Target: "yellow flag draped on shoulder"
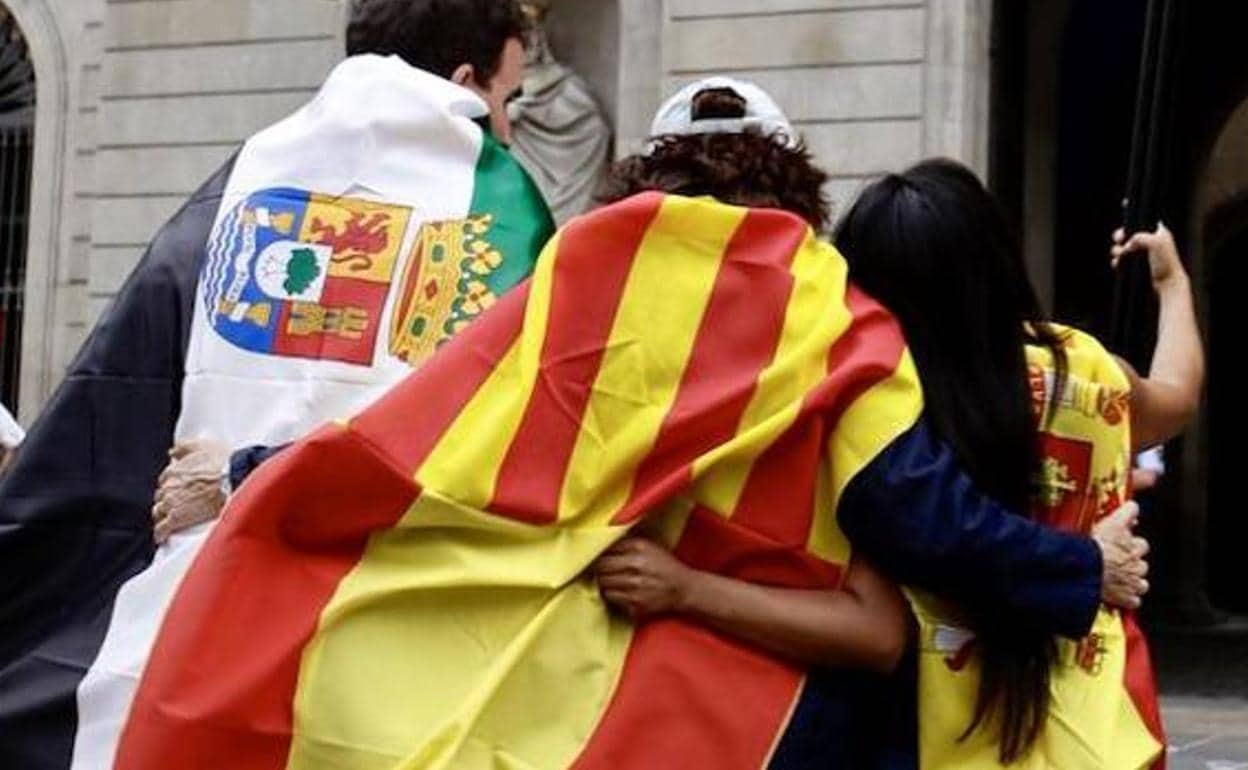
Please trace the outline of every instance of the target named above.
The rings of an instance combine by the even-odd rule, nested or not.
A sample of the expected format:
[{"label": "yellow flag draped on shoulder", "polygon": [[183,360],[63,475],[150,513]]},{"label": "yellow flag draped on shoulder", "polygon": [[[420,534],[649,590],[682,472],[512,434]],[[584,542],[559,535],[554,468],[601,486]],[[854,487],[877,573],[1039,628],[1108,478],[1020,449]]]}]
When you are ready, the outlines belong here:
[{"label": "yellow flag draped on shoulder", "polygon": [[[1027,351],[1033,402],[1040,427],[1041,466],[1037,471],[1034,512],[1040,522],[1068,531],[1087,533],[1098,519],[1113,512],[1127,499],[1131,462],[1129,383],[1117,362],[1095,339],[1074,329],[1060,329],[1068,362],[1068,373],[1056,401],[1051,397],[1058,384],[1049,350],[1030,346]],[[1035,750],[1014,766],[1023,770],[1141,770],[1165,759],[1154,679],[1145,642],[1132,616],[1102,607],[1088,636],[1077,642],[1059,639],[1057,660],[1052,671],[1050,715]],[[910,591],[920,623],[920,741],[922,770],[951,768],[974,770],[1000,767],[993,729],[979,729],[963,741],[959,739],[971,722],[980,677],[972,634],[961,627],[956,610],[925,593]]]}]

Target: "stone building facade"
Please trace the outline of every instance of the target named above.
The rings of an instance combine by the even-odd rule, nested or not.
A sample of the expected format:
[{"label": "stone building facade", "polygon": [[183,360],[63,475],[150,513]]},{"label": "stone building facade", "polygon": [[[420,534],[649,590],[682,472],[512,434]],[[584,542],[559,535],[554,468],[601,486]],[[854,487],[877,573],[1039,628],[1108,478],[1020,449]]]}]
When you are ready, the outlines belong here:
[{"label": "stone building facade", "polygon": [[[29,238],[19,412],[27,422],[37,413],[103,308],[118,289],[156,229],[243,139],[302,105],[341,55],[346,0],[0,0],[14,14],[26,38],[37,76],[36,152]],[[775,94],[797,123],[822,164],[833,172],[831,194],[842,202],[869,176],[934,153],[960,157],[983,169],[987,143],[987,14],[979,0],[556,0],[552,16],[554,44],[560,56],[591,82],[615,128],[617,155],[636,150],[663,95],[690,79],[716,72],[754,79]]]}]

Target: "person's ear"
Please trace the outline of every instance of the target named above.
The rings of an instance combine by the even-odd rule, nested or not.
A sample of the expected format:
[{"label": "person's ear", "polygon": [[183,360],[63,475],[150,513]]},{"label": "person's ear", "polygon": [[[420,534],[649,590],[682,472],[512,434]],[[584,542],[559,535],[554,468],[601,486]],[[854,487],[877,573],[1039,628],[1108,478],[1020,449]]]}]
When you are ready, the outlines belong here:
[{"label": "person's ear", "polygon": [[451,81],[458,85],[467,87],[475,85],[475,70],[472,64],[467,63],[463,63],[454,70],[451,75]]}]

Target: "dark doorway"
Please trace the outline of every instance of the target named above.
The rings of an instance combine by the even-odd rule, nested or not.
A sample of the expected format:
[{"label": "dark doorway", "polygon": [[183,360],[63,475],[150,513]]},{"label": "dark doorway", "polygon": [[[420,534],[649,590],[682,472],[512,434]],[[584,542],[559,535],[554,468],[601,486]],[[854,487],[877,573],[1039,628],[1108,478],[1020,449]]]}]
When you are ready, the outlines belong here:
[{"label": "dark doorway", "polygon": [[1209,469],[1207,529],[1207,582],[1211,598],[1218,607],[1241,612],[1248,611],[1248,594],[1241,562],[1242,543],[1248,542],[1248,518],[1239,510],[1237,477],[1242,471],[1243,445],[1239,442],[1248,423],[1248,409],[1242,389],[1234,381],[1243,349],[1242,318],[1239,314],[1243,286],[1248,279],[1248,202],[1236,207],[1238,227],[1213,247],[1208,260],[1209,334],[1208,349]]},{"label": "dark doorway", "polygon": [[[1047,280],[1055,317],[1108,340],[1115,279],[1107,263],[1108,234],[1121,223],[1147,0],[996,0],[993,18],[990,183],[1022,228],[1030,266],[1043,296]],[[1160,488],[1147,496],[1143,530],[1153,543],[1154,592],[1145,614],[1167,622],[1207,624],[1221,617],[1211,609],[1204,587],[1227,609],[1248,610],[1248,594],[1236,569],[1237,544],[1245,533],[1228,495],[1241,450],[1230,443],[1244,416],[1229,379],[1240,323],[1233,313],[1248,251],[1248,204],[1204,243],[1211,247],[1201,254],[1190,250],[1202,240],[1189,230],[1196,186],[1212,147],[1232,111],[1248,97],[1248,58],[1226,55],[1239,47],[1248,16],[1248,3],[1186,3],[1178,1],[1172,78],[1174,120],[1162,150],[1161,217],[1170,225],[1189,264],[1209,265],[1202,282],[1210,293],[1210,443],[1174,441],[1167,450],[1168,473]],[[1121,351],[1146,370],[1154,341],[1155,303],[1146,289],[1142,312],[1134,316],[1129,342]]]},{"label": "dark doorway", "polygon": [[1145,3],[1138,0],[1086,0],[1073,5],[1060,54],[1055,223],[1055,306],[1057,317],[1107,339],[1114,280],[1107,257],[1110,232],[1122,222],[1121,203],[1125,188],[1142,41]]},{"label": "dark doorway", "polygon": [[1029,16],[1031,12],[1031,0],[996,0],[993,9],[990,50],[990,119],[988,185],[1012,219],[1012,224],[1021,230],[1024,219],[1026,88],[1028,83],[1027,60]]}]

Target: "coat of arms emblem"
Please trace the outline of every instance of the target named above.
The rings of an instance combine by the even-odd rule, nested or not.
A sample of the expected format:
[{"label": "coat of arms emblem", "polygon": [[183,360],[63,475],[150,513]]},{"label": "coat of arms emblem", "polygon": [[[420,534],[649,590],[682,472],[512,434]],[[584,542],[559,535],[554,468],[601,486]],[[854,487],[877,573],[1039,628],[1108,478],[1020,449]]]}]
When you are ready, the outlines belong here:
[{"label": "coat of arms emblem", "polygon": [[209,242],[202,294],[210,324],[224,339],[245,350],[277,356],[338,361],[371,366],[393,274],[411,215],[409,208],[352,198],[327,196],[293,189],[269,189],[252,194],[222,219]]},{"label": "coat of arms emblem", "polygon": [[[349,197],[333,197],[291,189],[272,189],[253,194],[222,218],[209,242],[201,292],[209,323],[221,337],[239,348],[261,354],[372,365],[391,289],[400,271],[400,256],[413,215],[410,208]],[[487,240],[494,216],[482,213],[461,219],[423,222],[412,241],[391,320],[388,353],[410,365],[416,366],[497,300],[492,280],[503,261],[502,252]]]}]

